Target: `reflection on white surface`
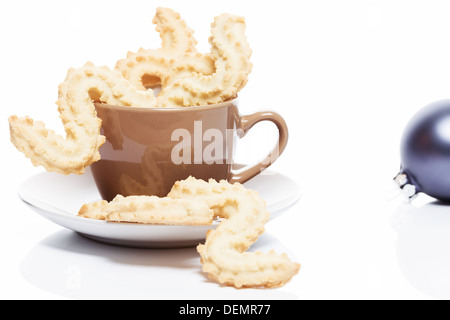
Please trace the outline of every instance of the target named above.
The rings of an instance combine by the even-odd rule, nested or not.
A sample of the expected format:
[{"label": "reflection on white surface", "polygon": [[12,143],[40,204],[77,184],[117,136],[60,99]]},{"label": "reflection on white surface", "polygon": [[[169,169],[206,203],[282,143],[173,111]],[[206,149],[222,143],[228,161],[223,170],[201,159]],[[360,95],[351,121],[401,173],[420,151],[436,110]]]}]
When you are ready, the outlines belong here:
[{"label": "reflection on white surface", "polygon": [[[83,237],[76,233],[68,230],[61,230],[49,236],[36,245],[21,263],[20,270],[25,279],[34,285],[46,291],[57,294],[70,299],[262,299],[297,299],[296,295],[279,289],[236,289],[222,286],[208,279],[206,275],[202,272],[198,254],[195,248],[173,249],[166,250],[156,249],[144,249],[130,248],[108,245],[93,241]],[[273,249],[277,252],[289,252],[273,237],[266,232],[255,244],[251,249],[266,252]]]},{"label": "reflection on white surface", "polygon": [[437,202],[430,202],[416,207],[414,204],[403,204],[396,210],[392,218],[392,224],[398,234],[396,249],[397,256],[400,267],[407,280],[417,289],[421,292],[435,299],[446,299],[450,298],[450,205]]}]

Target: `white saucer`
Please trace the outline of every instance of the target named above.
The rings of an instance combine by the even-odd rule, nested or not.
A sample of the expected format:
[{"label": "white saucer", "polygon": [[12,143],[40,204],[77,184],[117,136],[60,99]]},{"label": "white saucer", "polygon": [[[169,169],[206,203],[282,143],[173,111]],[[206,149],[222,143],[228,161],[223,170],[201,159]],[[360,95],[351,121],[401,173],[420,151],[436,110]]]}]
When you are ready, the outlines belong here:
[{"label": "white saucer", "polygon": [[[19,188],[19,197],[31,208],[46,218],[59,225],[77,232],[89,238],[106,243],[125,246],[152,248],[170,248],[194,246],[204,241],[208,229],[215,228],[219,222],[215,222],[212,226],[172,226],[110,223],[102,221],[78,217],[77,213],[83,204],[96,201],[101,199],[90,171],[88,169],[85,174],[81,176],[72,175],[66,176],[54,173],[44,172],[33,176],[21,184]],[[273,219],[279,216],[300,199],[301,194],[298,185],[288,177],[272,171],[268,170],[244,184],[248,188],[258,191],[267,204],[267,209]]]}]

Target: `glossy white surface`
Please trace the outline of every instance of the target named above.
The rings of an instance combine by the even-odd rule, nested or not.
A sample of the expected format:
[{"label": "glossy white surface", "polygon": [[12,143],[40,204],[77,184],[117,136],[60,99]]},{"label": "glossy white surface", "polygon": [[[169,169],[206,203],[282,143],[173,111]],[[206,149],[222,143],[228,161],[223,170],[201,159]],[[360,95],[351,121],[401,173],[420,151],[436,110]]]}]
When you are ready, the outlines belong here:
[{"label": "glossy white surface", "polygon": [[[399,168],[399,141],[405,124],[416,111],[430,102],[450,97],[450,25],[448,1],[373,0],[315,1],[291,0],[259,1],[255,11],[255,1],[196,1],[195,9],[189,1],[120,1],[0,1],[0,25],[4,50],[0,52],[2,105],[0,112],[2,163],[2,210],[0,226],[0,298],[51,299],[84,298],[125,298],[294,299],[417,299],[450,298],[450,259],[448,247],[450,242],[450,206],[424,203],[430,200],[421,195],[411,206],[397,199],[387,201],[385,197]],[[298,274],[283,288],[269,290],[238,290],[222,287],[208,280],[201,271],[198,257],[193,249],[156,250],[123,248],[94,242],[45,219],[28,208],[16,194],[21,183],[44,170],[34,167],[9,141],[7,118],[10,114],[27,115],[44,122],[51,128],[63,133],[56,109],[57,87],[64,78],[68,68],[80,66],[88,60],[113,67],[116,60],[141,47],[158,47],[159,41],[151,21],[156,5],[170,6],[177,9],[196,32],[199,51],[209,51],[207,40],[212,17],[225,11],[246,16],[254,68],[247,85],[240,95],[241,112],[245,114],[264,109],[275,110],[285,117],[290,129],[290,139],[286,151],[271,169],[287,176],[300,185],[303,193],[300,201],[281,216],[267,224],[266,233],[256,244],[264,250],[286,251],[303,266]],[[272,125],[259,124],[242,142],[237,161],[246,164],[268,153],[267,145],[274,141]]]},{"label": "glossy white surface", "polygon": [[[64,176],[59,174],[44,172],[33,176],[22,183],[19,188],[19,197],[32,209],[49,220],[59,225],[79,233],[89,238],[110,244],[134,247],[149,248],[169,248],[192,247],[204,241],[207,231],[216,227],[220,222],[216,219],[211,226],[175,226],[114,223],[78,217],[77,213],[83,204],[102,200],[89,169],[83,176]],[[244,184],[246,188],[258,191],[259,195],[266,201],[267,209],[270,214],[270,220],[274,219],[294,205],[300,198],[301,194],[298,185],[292,180],[285,176],[270,170],[267,171]],[[273,188],[274,184],[280,187]]]}]

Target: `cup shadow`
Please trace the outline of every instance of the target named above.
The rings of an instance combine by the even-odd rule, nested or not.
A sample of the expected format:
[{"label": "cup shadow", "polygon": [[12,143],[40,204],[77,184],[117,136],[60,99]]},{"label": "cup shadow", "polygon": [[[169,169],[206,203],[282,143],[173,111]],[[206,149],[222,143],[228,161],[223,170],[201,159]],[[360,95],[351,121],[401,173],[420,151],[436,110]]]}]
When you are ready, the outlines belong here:
[{"label": "cup shadow", "polygon": [[[259,299],[295,299],[295,295],[279,290],[263,290],[255,289],[237,290],[233,288],[221,286],[208,278],[201,270],[200,258],[195,248],[153,249],[123,247],[106,244],[89,239],[72,231],[64,229],[45,238],[36,245],[23,260],[20,266],[20,272],[26,280],[40,289],[71,299],[207,299],[222,299],[228,295],[230,299],[246,298],[250,294]],[[271,249],[282,252],[284,248],[277,239],[268,234],[263,234],[249,251],[258,250],[267,252]]]},{"label": "cup shadow", "polygon": [[410,284],[415,288],[426,295],[436,299],[446,299],[450,298],[450,278],[449,274],[450,266],[450,252],[449,248],[450,240],[450,205],[439,201],[432,201],[420,206],[415,206],[412,204],[402,204],[395,211],[391,219],[391,224],[397,232],[396,254],[401,271]]}]

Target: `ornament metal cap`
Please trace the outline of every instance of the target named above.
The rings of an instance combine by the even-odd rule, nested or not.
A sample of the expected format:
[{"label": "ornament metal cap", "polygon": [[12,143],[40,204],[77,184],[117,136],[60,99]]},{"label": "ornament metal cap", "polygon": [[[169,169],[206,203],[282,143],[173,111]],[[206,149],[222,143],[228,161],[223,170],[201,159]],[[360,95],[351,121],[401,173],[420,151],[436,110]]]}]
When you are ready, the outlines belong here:
[{"label": "ornament metal cap", "polygon": [[406,199],[411,201],[413,199],[418,195],[418,192],[416,186],[410,183],[407,174],[403,173],[399,173],[394,179],[394,181],[395,185],[399,188],[400,192],[401,195]]}]

